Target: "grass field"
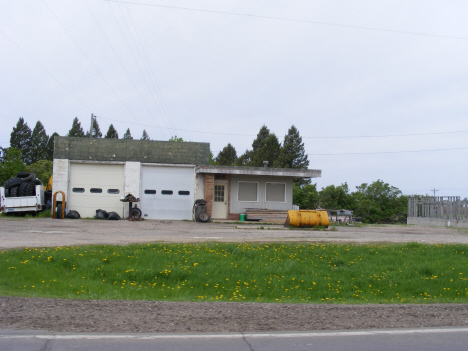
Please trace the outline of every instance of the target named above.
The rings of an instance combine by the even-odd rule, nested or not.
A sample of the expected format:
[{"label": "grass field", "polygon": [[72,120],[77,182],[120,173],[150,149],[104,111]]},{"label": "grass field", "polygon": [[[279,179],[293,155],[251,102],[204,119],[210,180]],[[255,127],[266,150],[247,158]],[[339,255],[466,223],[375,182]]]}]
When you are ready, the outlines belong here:
[{"label": "grass field", "polygon": [[322,245],[274,244],[211,244],[150,244],[126,246],[103,246],[63,247],[4,251],[0,253],[0,295],[92,299],[166,300],[183,301],[229,301],[315,303],[419,303],[468,302],[468,245],[424,245],[413,243],[402,245],[342,245],[326,244]]}]

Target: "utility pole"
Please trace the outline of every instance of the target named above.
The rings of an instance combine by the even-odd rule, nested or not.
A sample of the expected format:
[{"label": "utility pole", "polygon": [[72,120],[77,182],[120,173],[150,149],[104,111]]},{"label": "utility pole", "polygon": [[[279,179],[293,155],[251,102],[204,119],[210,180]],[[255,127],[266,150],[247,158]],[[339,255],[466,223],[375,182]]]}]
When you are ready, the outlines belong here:
[{"label": "utility pole", "polygon": [[439,191],[439,189],[434,189],[436,188],[432,189],[429,191],[433,191],[434,195],[435,198],[435,196],[436,191]]},{"label": "utility pole", "polygon": [[91,115],[91,119],[90,134],[90,138],[92,138],[93,131],[93,127],[94,117],[93,112]]}]

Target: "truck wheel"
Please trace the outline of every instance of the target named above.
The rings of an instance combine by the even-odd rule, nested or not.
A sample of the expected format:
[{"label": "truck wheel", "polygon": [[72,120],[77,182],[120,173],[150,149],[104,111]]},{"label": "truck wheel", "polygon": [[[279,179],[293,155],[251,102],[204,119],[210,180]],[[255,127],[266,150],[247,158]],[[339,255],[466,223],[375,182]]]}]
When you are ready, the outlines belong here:
[{"label": "truck wheel", "polygon": [[4,188],[9,189],[22,183],[22,179],[17,177],[12,177],[14,178],[11,178],[3,184]]},{"label": "truck wheel", "polygon": [[34,196],[36,195],[35,190],[36,184],[32,182],[28,182],[25,188],[25,196]]},{"label": "truck wheel", "polygon": [[18,172],[16,175],[16,177],[22,178],[23,179],[30,176],[31,173],[27,172]]},{"label": "truck wheel", "polygon": [[8,190],[10,190],[10,197],[18,197],[18,186],[14,186],[16,187],[12,187]]},{"label": "truck wheel", "polygon": [[18,195],[19,197],[28,196],[27,192],[30,182],[25,182],[23,181],[19,186]]},{"label": "truck wheel", "polygon": [[198,215],[198,220],[201,222],[205,223],[209,221],[209,216],[205,213],[203,212]]}]

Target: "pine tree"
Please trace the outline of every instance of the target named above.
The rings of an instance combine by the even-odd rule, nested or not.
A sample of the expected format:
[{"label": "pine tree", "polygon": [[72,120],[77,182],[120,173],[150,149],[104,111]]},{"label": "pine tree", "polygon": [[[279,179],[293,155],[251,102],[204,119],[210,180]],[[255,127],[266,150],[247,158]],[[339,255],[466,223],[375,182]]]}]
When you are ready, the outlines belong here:
[{"label": "pine tree", "polygon": [[54,144],[54,140],[55,136],[59,136],[59,134],[55,132],[48,138],[47,148],[46,159],[51,161],[53,160]]},{"label": "pine tree", "polygon": [[216,160],[217,164],[222,165],[233,165],[236,163],[237,159],[237,154],[235,149],[229,142],[228,145],[222,149],[223,150],[219,152],[217,158],[216,156]]},{"label": "pine tree", "polygon": [[260,130],[258,134],[257,133],[257,137],[253,142],[252,147],[252,151],[254,151],[254,152],[261,148],[264,143],[269,136],[270,134],[270,130],[265,126],[267,125],[263,125]]},{"label": "pine tree", "polygon": [[21,158],[24,163],[30,164],[31,138],[31,130],[27,124],[22,117],[20,117],[15,127],[14,127],[10,137],[10,147],[13,147],[17,149],[21,152]]},{"label": "pine tree", "polygon": [[[84,137],[85,135],[85,134],[81,125],[81,124],[76,116],[73,121],[72,127],[69,131],[67,136],[70,137]],[[89,138],[89,133],[88,136]]]},{"label": "pine tree", "polygon": [[296,168],[305,169],[309,166],[308,156],[305,152],[304,148],[304,144],[297,128],[293,124],[285,136],[284,140],[277,162],[275,163],[275,167],[282,168]]},{"label": "pine tree", "polygon": [[[100,138],[102,137],[102,133],[100,130],[99,124],[98,123],[96,117],[94,117],[93,120],[93,132],[92,137],[95,138]],[[88,130],[85,136],[89,138],[90,136],[89,132]]]},{"label": "pine tree", "polygon": [[142,136],[140,140],[151,140],[146,131],[147,130],[143,130]]},{"label": "pine tree", "polygon": [[133,138],[130,132],[130,131],[129,127],[123,136],[123,139],[128,139],[132,140]]},{"label": "pine tree", "polygon": [[119,138],[118,134],[113,125],[114,124],[110,124],[109,128],[105,137],[106,138],[112,138],[117,139]]},{"label": "pine tree", "polygon": [[275,134],[271,133],[267,127],[263,125],[258,133],[256,138],[253,142],[252,146],[252,150],[247,150],[243,155],[238,158],[237,164],[240,165],[256,167],[263,167],[263,161],[268,161],[269,168],[273,166],[279,155],[281,145],[280,144],[278,139]]},{"label": "pine tree", "polygon": [[[306,169],[309,164],[308,155],[305,153],[304,144],[297,128],[293,124],[285,136],[283,144],[278,158],[273,167],[284,168],[293,168]],[[311,178],[302,178],[300,179],[295,179],[294,184],[301,187],[311,183]]]},{"label": "pine tree", "polygon": [[47,150],[49,137],[47,135],[43,125],[39,120],[37,122],[31,136],[31,143],[30,160],[30,164],[34,163],[40,160],[45,160],[47,157]]}]

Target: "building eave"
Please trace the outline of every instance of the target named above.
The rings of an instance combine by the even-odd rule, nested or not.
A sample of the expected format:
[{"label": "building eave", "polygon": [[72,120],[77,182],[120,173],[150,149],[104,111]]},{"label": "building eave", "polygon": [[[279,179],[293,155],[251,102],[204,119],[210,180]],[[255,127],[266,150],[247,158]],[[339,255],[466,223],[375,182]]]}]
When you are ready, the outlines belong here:
[{"label": "building eave", "polygon": [[209,166],[201,165],[196,168],[196,173],[209,174],[229,174],[236,175],[271,176],[281,177],[304,178],[316,178],[321,177],[321,170],[303,169],[277,168],[254,167],[234,166],[215,166],[211,165]]}]

